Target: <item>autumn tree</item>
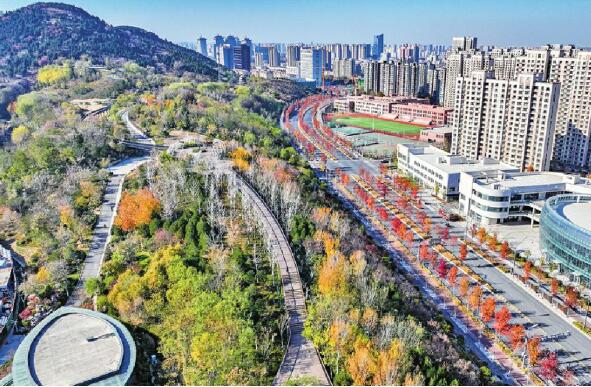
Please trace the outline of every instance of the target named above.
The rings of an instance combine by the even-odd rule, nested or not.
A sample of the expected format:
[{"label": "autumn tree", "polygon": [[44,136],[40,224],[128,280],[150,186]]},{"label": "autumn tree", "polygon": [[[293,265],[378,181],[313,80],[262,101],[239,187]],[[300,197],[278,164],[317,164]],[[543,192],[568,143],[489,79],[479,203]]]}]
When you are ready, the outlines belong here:
[{"label": "autumn tree", "polygon": [[347,361],[347,369],[353,380],[353,385],[365,385],[369,384],[376,370],[376,363],[370,341],[359,338],[355,342],[353,346],[353,352]]},{"label": "autumn tree", "polygon": [[478,230],[476,235],[479,242],[481,244],[485,241],[486,237],[486,230],[482,227],[481,226]]},{"label": "autumn tree", "polygon": [[151,221],[153,213],[157,212],[160,207],[160,203],[147,188],[143,188],[134,193],[126,191],[122,194],[117,216],[115,220],[115,225],[119,226],[123,231],[127,232],[143,225],[147,224]]},{"label": "autumn tree", "polygon": [[510,330],[510,337],[511,345],[514,351],[516,351],[522,346],[524,337],[525,337],[525,329],[523,325],[513,325]]},{"label": "autumn tree", "polygon": [[428,256],[429,252],[429,248],[427,243],[423,243],[420,245],[419,252],[419,258],[422,260],[426,259]]},{"label": "autumn tree", "polygon": [[538,359],[540,354],[540,337],[536,336],[528,340],[527,345],[527,352],[530,366],[534,366],[538,363]]},{"label": "autumn tree", "polygon": [[480,286],[476,284],[476,287],[475,285],[470,293],[468,303],[473,310],[478,310],[480,306],[481,298],[482,294],[482,290]]},{"label": "autumn tree", "polygon": [[345,295],[348,291],[348,273],[349,271],[347,261],[343,255],[339,252],[332,253],[325,258],[320,268],[318,276],[318,289],[321,294],[326,295]]},{"label": "autumn tree", "polygon": [[503,242],[500,249],[500,254],[501,258],[506,259],[508,256],[509,249],[509,245],[507,241],[503,241]]},{"label": "autumn tree", "polygon": [[565,304],[568,308],[572,308],[573,309],[577,306],[578,302],[578,294],[574,288],[569,286],[566,291],[565,300]]},{"label": "autumn tree", "polygon": [[533,266],[532,262],[528,260],[528,261],[525,262],[524,267],[524,279],[526,282],[530,279],[531,275],[531,271]]},{"label": "autumn tree", "polygon": [[468,251],[467,246],[467,245],[463,243],[461,244],[460,245],[459,254],[459,258],[463,261],[466,259]]},{"label": "autumn tree", "polygon": [[248,170],[250,166],[249,160],[252,158],[251,154],[246,149],[242,147],[237,147],[230,155],[233,162],[234,167],[235,167],[241,171],[244,172]]},{"label": "autumn tree", "polygon": [[455,288],[457,280],[457,277],[458,269],[456,266],[452,266],[449,271],[448,274],[448,281],[452,287],[453,288]]},{"label": "autumn tree", "polygon": [[495,313],[494,318],[495,318],[494,329],[500,334],[505,334],[507,331],[509,322],[511,318],[511,314],[507,307],[503,306],[502,308]]},{"label": "autumn tree", "polygon": [[335,370],[337,375],[339,373],[339,369],[343,356],[347,353],[349,353],[352,339],[352,328],[349,323],[341,319],[337,319],[330,325],[328,332],[328,345],[329,347],[335,355]]},{"label": "autumn tree", "polygon": [[437,268],[437,272],[438,274],[441,278],[445,278],[447,273],[447,269],[445,261],[444,261],[441,257],[438,262]]},{"label": "autumn tree", "polygon": [[373,380],[373,385],[395,385],[399,384],[401,378],[409,365],[409,360],[405,350],[404,342],[400,339],[396,338],[390,344],[389,348],[381,351],[378,356],[376,371]]},{"label": "autumn tree", "polygon": [[492,319],[493,315],[494,315],[496,302],[494,297],[487,297],[482,304],[480,309],[481,317],[483,321],[483,322],[487,323]]},{"label": "autumn tree", "polygon": [[553,278],[551,282],[551,292],[554,298],[555,297],[556,297],[558,293],[559,287],[559,281],[555,278]]},{"label": "autumn tree", "polygon": [[470,284],[469,278],[467,276],[463,276],[460,281],[459,288],[459,294],[461,297],[465,297],[468,291]]}]

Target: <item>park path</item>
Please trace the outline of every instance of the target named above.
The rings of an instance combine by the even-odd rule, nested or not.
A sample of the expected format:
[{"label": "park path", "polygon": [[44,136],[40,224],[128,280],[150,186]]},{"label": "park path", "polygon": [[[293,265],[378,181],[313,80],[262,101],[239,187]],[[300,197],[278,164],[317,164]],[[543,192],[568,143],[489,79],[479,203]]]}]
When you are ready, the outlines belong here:
[{"label": "park path", "polygon": [[266,234],[270,241],[271,253],[280,270],[282,283],[285,306],[289,316],[289,323],[290,337],[288,347],[281,365],[274,380],[273,385],[285,385],[288,381],[303,377],[310,377],[315,379],[314,385],[331,385],[330,379],[312,342],[303,335],[303,325],[307,317],[304,292],[296,262],[287,239],[275,217],[257,193],[246,183],[239,176],[236,180],[244,200],[251,203],[256,216],[260,220]]},{"label": "park path", "polygon": [[[85,260],[83,266],[80,277],[76,286],[65,305],[72,306],[80,306],[87,298],[85,291],[85,285],[88,280],[99,276],[102,264],[104,260],[106,248],[110,240],[112,227],[121,195],[125,176],[138,167],[149,160],[149,156],[144,156],[125,159],[110,166],[108,170],[111,174],[106,186],[97,221],[93,230],[91,244]],[[153,144],[153,140],[143,134],[129,119],[126,111],[123,111],[122,117],[134,141],[142,143]]]}]

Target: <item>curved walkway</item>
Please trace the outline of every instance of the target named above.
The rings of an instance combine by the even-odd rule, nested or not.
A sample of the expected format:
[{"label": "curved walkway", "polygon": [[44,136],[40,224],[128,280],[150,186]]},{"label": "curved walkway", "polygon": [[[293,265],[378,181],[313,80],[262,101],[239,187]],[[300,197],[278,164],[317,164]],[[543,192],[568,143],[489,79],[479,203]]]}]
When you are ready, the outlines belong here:
[{"label": "curved walkway", "polygon": [[[125,159],[112,165],[107,169],[112,173],[106,186],[100,209],[100,213],[92,233],[92,239],[90,247],[83,265],[80,277],[74,290],[67,301],[66,305],[71,306],[80,306],[87,298],[85,290],[85,285],[88,280],[99,276],[102,264],[104,260],[105,251],[111,237],[111,231],[118,204],[121,196],[123,184],[126,175],[141,165],[149,160],[149,156]],[[123,111],[122,117],[134,141],[154,145],[153,140],[143,134],[128,118],[127,111]]]},{"label": "curved walkway", "polygon": [[303,336],[303,325],[307,315],[302,284],[294,257],[286,237],[277,221],[270,210],[255,191],[238,176],[237,181],[244,198],[249,201],[271,242],[271,252],[273,257],[280,269],[285,305],[289,315],[289,322],[290,338],[286,353],[273,383],[275,385],[283,385],[292,380],[302,377],[310,377],[315,379],[314,385],[331,385],[330,379],[312,342]]}]

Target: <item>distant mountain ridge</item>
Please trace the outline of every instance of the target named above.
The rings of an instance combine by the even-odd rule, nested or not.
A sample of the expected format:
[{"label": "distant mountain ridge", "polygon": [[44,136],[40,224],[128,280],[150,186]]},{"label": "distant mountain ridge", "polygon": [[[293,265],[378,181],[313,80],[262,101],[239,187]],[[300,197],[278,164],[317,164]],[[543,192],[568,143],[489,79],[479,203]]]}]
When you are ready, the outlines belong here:
[{"label": "distant mountain ridge", "polygon": [[207,76],[211,78],[217,76],[219,65],[210,59],[194,51],[160,38],[155,34],[137,27],[123,26],[113,26],[75,6],[59,3],[36,3],[4,14],[0,14],[0,75],[10,76],[26,74],[30,70],[61,57],[77,59],[84,55],[88,56],[98,63],[103,63],[108,59],[117,59],[132,60],[143,66],[152,66],[160,70],[170,70],[189,71]]}]

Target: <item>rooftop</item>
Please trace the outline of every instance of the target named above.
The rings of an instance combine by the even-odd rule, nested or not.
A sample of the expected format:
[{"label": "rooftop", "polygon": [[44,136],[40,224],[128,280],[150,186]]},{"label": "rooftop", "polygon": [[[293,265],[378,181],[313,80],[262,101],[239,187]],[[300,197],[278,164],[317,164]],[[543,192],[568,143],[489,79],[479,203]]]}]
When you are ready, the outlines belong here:
[{"label": "rooftop", "polygon": [[80,308],[62,307],[47,317],[29,333],[16,351],[13,363],[12,373],[15,385],[125,385],[131,374],[135,363],[135,345],[127,329],[118,321],[104,314]]},{"label": "rooftop", "polygon": [[556,186],[557,189],[563,190],[567,188],[571,188],[576,185],[581,190],[589,190],[591,194],[591,182],[587,179],[582,178],[576,175],[569,175],[557,172],[505,172],[499,170],[488,173],[471,173],[475,178],[475,182],[479,185],[488,188],[497,190],[526,187]]},{"label": "rooftop", "polygon": [[518,168],[502,162],[493,159],[471,160],[459,155],[453,155],[443,150],[431,145],[420,145],[405,143],[397,146],[408,148],[408,152],[419,159],[428,164],[433,168],[448,174],[464,172],[479,172],[495,170],[512,171],[518,171]]},{"label": "rooftop", "polygon": [[425,128],[420,131],[422,132],[441,133],[445,134],[454,132],[453,131],[453,128],[448,126],[438,126],[440,127],[435,127]]},{"label": "rooftop", "polygon": [[591,202],[564,202],[559,204],[556,208],[556,212],[571,222],[575,225],[588,231],[591,231]]}]

